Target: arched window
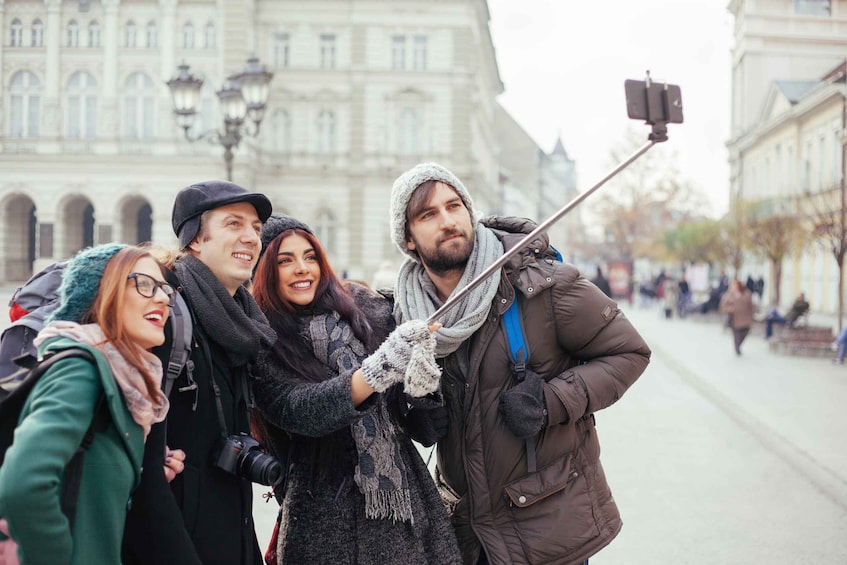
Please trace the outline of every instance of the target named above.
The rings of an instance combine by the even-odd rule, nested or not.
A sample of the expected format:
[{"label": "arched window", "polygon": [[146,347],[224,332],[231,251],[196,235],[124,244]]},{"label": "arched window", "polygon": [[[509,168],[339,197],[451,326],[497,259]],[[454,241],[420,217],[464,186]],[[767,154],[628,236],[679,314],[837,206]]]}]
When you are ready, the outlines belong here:
[{"label": "arched window", "polygon": [[10,99],[10,123],[9,133],[10,137],[33,137],[39,135],[40,107],[40,82],[35,74],[27,71],[19,71],[12,76],[9,89]]},{"label": "arched window", "polygon": [[316,151],[319,153],[333,153],[335,149],[336,123],[334,114],[330,111],[324,110],[319,113],[317,121],[317,142]]},{"label": "arched window", "polygon": [[195,46],[195,38],[194,27],[191,22],[186,22],[183,27],[183,47],[186,49],[193,49]]},{"label": "arched window", "polygon": [[315,235],[321,242],[322,246],[326,249],[329,254],[334,254],[338,252],[337,247],[337,224],[331,210],[323,209],[318,212],[317,222],[314,225]]},{"label": "arched window", "polygon": [[284,110],[278,110],[274,113],[272,122],[273,126],[273,134],[272,145],[275,150],[282,153],[291,153],[291,122],[289,114]]},{"label": "arched window", "polygon": [[71,20],[68,24],[67,29],[67,47],[79,47],[79,26],[75,20]]},{"label": "arched window", "polygon": [[22,32],[23,26],[21,20],[17,19],[12,20],[10,28],[10,47],[22,47]]},{"label": "arched window", "polygon": [[123,131],[125,137],[133,139],[150,139],[154,138],[155,122],[155,108],[156,94],[153,80],[143,73],[134,73],[127,78],[124,94],[124,114]]},{"label": "arched window", "polygon": [[67,86],[67,114],[66,118],[67,126],[67,136],[73,138],[96,138],[97,112],[97,83],[95,78],[89,73],[85,71],[78,71],[69,78]]},{"label": "arched window", "polygon": [[43,33],[44,27],[43,22],[39,19],[35,19],[32,25],[31,36],[31,47],[43,47]]},{"label": "arched window", "polygon": [[100,47],[100,24],[96,21],[90,21],[88,28],[88,43],[89,47]]},{"label": "arched window", "polygon": [[125,24],[124,36],[125,34],[125,47],[132,48],[137,47],[137,28],[135,22],[131,20]]},{"label": "arched window", "polygon": [[418,112],[411,108],[403,108],[400,113],[399,120],[399,129],[400,153],[407,155],[415,155],[420,153]]},{"label": "arched window", "polygon": [[158,35],[157,24],[153,21],[149,21],[146,27],[147,43],[147,48],[153,48],[158,47]]},{"label": "arched window", "polygon": [[215,26],[212,22],[208,22],[205,28],[205,49],[213,49],[217,47],[216,35],[216,31]]}]

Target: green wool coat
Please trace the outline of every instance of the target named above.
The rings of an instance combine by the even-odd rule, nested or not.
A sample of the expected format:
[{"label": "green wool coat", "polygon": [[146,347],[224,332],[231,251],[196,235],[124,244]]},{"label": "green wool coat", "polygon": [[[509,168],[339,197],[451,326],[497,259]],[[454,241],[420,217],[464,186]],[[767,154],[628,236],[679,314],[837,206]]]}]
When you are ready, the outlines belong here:
[{"label": "green wool coat", "polygon": [[[20,421],[0,472],[0,515],[8,520],[11,535],[17,542],[22,563],[28,565],[51,564],[120,564],[121,539],[131,493],[140,480],[144,440],[143,429],[133,421],[105,357],[97,350],[66,338],[54,338],[42,345],[41,351],[80,347],[90,350],[97,360],[97,367],[85,359],[73,358],[57,362],[37,383],[24,406]],[[85,456],[83,473],[73,534],[60,507],[60,495],[65,467],[74,454],[91,422],[95,406],[102,390],[112,418],[106,430],[96,434]]]}]

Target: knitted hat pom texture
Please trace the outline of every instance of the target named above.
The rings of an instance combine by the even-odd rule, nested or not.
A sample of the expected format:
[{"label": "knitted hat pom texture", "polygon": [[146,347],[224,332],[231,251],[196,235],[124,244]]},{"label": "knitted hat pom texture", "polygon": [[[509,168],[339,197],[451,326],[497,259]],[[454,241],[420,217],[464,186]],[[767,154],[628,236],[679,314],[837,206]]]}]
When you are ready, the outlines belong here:
[{"label": "knitted hat pom texture", "polygon": [[70,260],[63,274],[59,292],[60,296],[60,304],[47,321],[62,320],[75,322],[79,323],[90,310],[98,293],[103,274],[107,264],[115,254],[128,246],[123,244],[104,244],[82,250]]}]

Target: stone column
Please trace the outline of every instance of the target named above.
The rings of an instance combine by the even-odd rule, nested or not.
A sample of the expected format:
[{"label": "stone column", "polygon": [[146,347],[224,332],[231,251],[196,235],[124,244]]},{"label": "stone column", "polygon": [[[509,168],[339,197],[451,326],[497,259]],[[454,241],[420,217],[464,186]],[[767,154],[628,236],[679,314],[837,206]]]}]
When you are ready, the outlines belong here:
[{"label": "stone column", "polygon": [[62,43],[64,37],[61,20],[61,0],[45,0],[47,15],[45,25],[44,42],[46,51],[45,80],[45,86],[42,107],[43,115],[41,125],[41,136],[48,138],[56,138],[61,136],[62,117],[60,100],[62,89],[61,63],[60,54]]},{"label": "stone column", "polygon": [[104,12],[103,39],[102,43],[104,52],[104,56],[101,92],[103,93],[103,98],[100,108],[98,136],[114,138],[119,136],[118,101],[118,94],[120,90],[118,83],[118,53],[122,44],[120,30],[119,14],[120,0],[101,0]]}]

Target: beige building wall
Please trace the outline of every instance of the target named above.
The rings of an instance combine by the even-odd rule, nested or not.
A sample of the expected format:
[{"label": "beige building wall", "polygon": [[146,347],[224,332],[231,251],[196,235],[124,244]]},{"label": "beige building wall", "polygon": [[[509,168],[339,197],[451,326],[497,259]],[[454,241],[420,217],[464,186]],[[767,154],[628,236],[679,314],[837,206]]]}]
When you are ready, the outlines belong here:
[{"label": "beige building wall", "polygon": [[[182,61],[205,80],[197,134],[220,127],[216,93],[228,75],[240,71],[253,51],[274,74],[268,106],[258,138],[245,138],[235,155],[233,181],[269,195],[276,210],[294,214],[313,226],[326,245],[338,272],[367,280],[385,260],[399,266],[401,257],[388,236],[388,206],[391,183],[404,170],[420,161],[439,161],[461,177],[482,209],[499,206],[497,142],[494,121],[497,95],[503,90],[488,28],[489,12],[485,0],[420,1],[410,0],[145,0],[97,0],[73,2],[54,0],[0,0],[0,281],[19,281],[35,268],[73,253],[87,243],[137,239],[140,214],[152,217],[151,237],[155,242],[176,244],[169,225],[174,193],[192,182],[226,176],[220,145],[185,141],[173,118],[167,81]],[[96,113],[89,132],[71,134],[72,122],[90,125],[73,107]],[[34,20],[44,23],[43,43],[31,46]],[[21,104],[37,107],[21,133]],[[23,26],[20,41],[13,44],[12,24],[16,19]],[[143,135],[129,132],[128,122],[142,123]],[[99,31],[94,45],[89,44],[92,22]],[[68,42],[73,21],[77,27],[77,41]],[[148,46],[148,31],[156,38]]]}]

